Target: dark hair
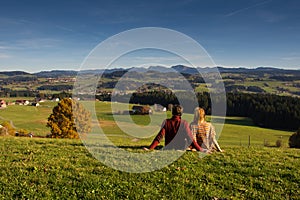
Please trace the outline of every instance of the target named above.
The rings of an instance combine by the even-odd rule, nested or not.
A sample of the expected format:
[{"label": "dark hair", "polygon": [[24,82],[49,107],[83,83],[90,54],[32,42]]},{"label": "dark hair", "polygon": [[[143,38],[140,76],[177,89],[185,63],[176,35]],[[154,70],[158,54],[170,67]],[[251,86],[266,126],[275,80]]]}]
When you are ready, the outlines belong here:
[{"label": "dark hair", "polygon": [[172,109],[172,115],[176,115],[181,116],[183,112],[183,107],[179,105],[174,105]]}]

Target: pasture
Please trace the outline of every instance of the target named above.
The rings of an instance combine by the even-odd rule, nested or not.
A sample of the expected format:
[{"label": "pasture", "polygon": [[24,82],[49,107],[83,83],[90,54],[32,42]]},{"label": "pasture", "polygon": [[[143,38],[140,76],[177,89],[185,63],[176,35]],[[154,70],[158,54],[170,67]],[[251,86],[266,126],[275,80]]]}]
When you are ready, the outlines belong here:
[{"label": "pasture", "polygon": [[[218,140],[220,145],[226,152],[222,153],[214,153],[201,158],[197,152],[187,152],[173,163],[159,170],[147,173],[129,173],[115,170],[103,164],[93,157],[80,140],[0,137],[0,199],[211,199],[215,198],[236,199],[299,199],[300,193],[299,189],[300,181],[300,149],[287,149],[287,143],[290,132],[260,128],[253,125],[251,119],[236,117],[227,117],[223,130]],[[95,107],[96,115],[102,129],[115,144],[126,151],[137,153],[146,153],[141,148],[150,144],[158,129],[162,119],[166,118],[170,113],[157,113],[157,119],[150,120],[149,116],[131,116],[131,120],[138,125],[143,126],[153,123],[154,131],[145,137],[139,138],[135,135],[127,135],[121,129],[117,128],[114,119],[110,112],[111,104],[103,102],[96,102]],[[11,120],[18,129],[26,129],[40,135],[46,134],[50,130],[44,126],[53,107],[57,103],[51,102],[45,102],[40,107],[10,106],[6,109],[0,110],[0,120]],[[266,140],[274,146],[277,139],[282,139],[285,146],[281,148],[267,147],[263,145]],[[130,127],[130,117],[121,114],[117,119],[126,127]],[[192,116],[186,114],[182,117],[191,122]],[[250,135],[250,147],[247,146]],[[123,109],[130,109],[125,105]]]}]

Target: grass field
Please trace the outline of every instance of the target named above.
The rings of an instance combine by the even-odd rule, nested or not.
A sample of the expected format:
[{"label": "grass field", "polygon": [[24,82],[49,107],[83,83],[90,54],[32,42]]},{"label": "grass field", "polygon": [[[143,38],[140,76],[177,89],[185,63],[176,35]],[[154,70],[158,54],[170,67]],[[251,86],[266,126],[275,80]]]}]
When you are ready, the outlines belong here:
[{"label": "grass field", "polygon": [[13,105],[9,106],[5,109],[1,109],[0,112],[0,122],[7,121],[12,122],[12,123],[18,131],[20,129],[25,129],[29,131],[34,133],[36,135],[45,135],[51,131],[46,127],[46,125],[48,116],[51,114],[53,106],[57,104],[56,102],[44,102],[46,103],[41,103],[40,107],[29,106],[17,105]]},{"label": "grass field", "polygon": [[[300,191],[299,192],[300,177],[299,173],[300,161],[300,150],[283,148],[235,147],[224,146],[226,153],[215,153],[200,159],[196,152],[187,152],[179,159],[170,165],[154,172],[137,174],[117,171],[102,164],[92,156],[78,140],[35,139],[23,138],[1,137],[0,170],[0,198],[5,199],[209,199],[216,198],[239,199],[299,199]],[[141,142],[125,149],[143,153],[138,147],[145,144]]]},{"label": "grass field", "polygon": [[[27,138],[9,137],[0,137],[0,199],[211,199],[215,198],[236,199],[299,199],[300,193],[299,189],[300,181],[300,150],[287,148],[287,139],[293,133],[283,131],[259,128],[254,126],[249,118],[227,117],[223,130],[218,140],[220,145],[226,152],[222,153],[216,153],[200,158],[198,152],[188,152],[171,164],[159,170],[147,173],[129,173],[115,170],[103,164],[92,156],[80,140]],[[149,138],[137,138],[137,135],[125,135],[121,129],[116,128],[113,116],[109,113],[111,104],[101,102],[96,102],[95,107],[97,117],[104,132],[108,134],[113,143],[126,151],[136,153],[148,153],[140,149],[144,146],[148,146],[159,129],[160,120],[168,116],[164,113],[157,113],[157,118],[152,122],[155,129]],[[16,128],[24,128],[42,135],[50,130],[44,126],[55,102],[45,102],[41,107],[17,106],[10,106],[6,109],[0,110],[0,120],[12,120]],[[142,126],[150,123],[149,116],[132,116],[132,120],[137,124]],[[285,147],[279,148],[262,146],[267,139],[272,146],[279,138],[284,142]],[[129,127],[128,116],[119,116],[118,120]],[[191,115],[186,114],[182,117],[189,121],[193,119]],[[250,147],[248,147],[248,139],[250,135]],[[127,105],[119,108],[128,109]]]},{"label": "grass field", "polygon": [[[256,127],[249,118],[237,117],[226,117],[226,122],[219,137],[219,141],[221,145],[242,146],[248,146],[250,135],[250,145],[263,146],[264,142],[267,142],[274,146],[276,142],[279,139],[283,141],[284,145],[288,145],[288,139],[292,132],[268,129]],[[50,132],[50,129],[46,127],[47,119],[51,113],[53,108],[58,102],[42,102],[40,107],[26,106],[12,105],[5,109],[0,109],[0,122],[7,121],[11,121],[17,130],[20,129],[25,129],[37,135],[43,136]],[[114,119],[115,118],[126,126],[130,126],[133,124],[130,120],[139,125],[147,125],[151,121],[153,125],[149,130],[151,135],[154,136],[147,141],[152,139],[157,132],[163,120],[171,115],[168,113],[156,113],[152,118],[152,122],[148,116],[133,116],[123,115],[113,116],[111,113],[111,104],[104,102],[95,102],[95,110],[97,117],[104,132],[109,132],[109,134],[124,134],[123,131],[116,127]],[[120,110],[126,110],[130,109],[127,105],[119,104],[116,107]],[[189,114],[184,114],[182,117],[191,123],[193,116]],[[219,123],[214,125],[218,127]],[[207,120],[210,120],[209,115]],[[132,138],[129,134],[129,139]]]}]

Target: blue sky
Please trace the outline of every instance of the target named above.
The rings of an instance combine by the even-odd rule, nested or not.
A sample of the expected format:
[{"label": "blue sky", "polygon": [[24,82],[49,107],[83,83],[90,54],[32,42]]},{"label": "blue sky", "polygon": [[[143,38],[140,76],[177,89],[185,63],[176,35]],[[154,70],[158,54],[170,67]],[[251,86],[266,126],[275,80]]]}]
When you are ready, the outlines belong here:
[{"label": "blue sky", "polygon": [[300,69],[300,0],[212,0],[208,1],[186,0],[116,1],[61,0],[43,1],[29,1],[6,0],[0,2],[0,70],[22,70],[30,72],[55,69],[77,69],[92,49],[105,39],[126,30],[141,27],[161,27],[175,30],[184,33],[199,42],[206,50],[217,65],[232,67],[242,66],[251,68],[261,66],[272,66],[281,68]]}]

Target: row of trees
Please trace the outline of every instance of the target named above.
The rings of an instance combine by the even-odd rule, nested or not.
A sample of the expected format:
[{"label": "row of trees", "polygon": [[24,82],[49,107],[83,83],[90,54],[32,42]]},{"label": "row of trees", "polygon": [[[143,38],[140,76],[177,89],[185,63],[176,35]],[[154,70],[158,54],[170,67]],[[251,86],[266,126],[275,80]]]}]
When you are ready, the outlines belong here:
[{"label": "row of trees", "polygon": [[[29,90],[31,89],[25,90],[15,90],[8,88],[2,88],[0,85],[0,97],[33,97],[45,99],[49,99],[60,98],[70,97],[73,95],[69,92],[67,92],[63,91],[59,93],[47,93],[42,91],[34,90]],[[53,91],[60,91],[60,89],[64,89],[67,91],[74,89],[71,87],[73,86],[65,85],[63,86],[55,87],[50,86],[49,88],[45,87],[40,88],[40,90],[47,90],[51,87]]]},{"label": "row of trees", "polygon": [[300,100],[299,98],[284,96],[280,96],[268,94],[248,94],[242,93],[238,94],[228,93],[227,96],[227,115],[232,116],[244,116],[252,118],[255,124],[264,127],[279,129],[294,130],[298,130],[300,123]]},{"label": "row of trees", "polygon": [[37,90],[44,90],[59,91],[68,91],[73,89],[73,85],[68,85],[65,84],[61,85],[43,85],[38,87]]},{"label": "row of trees", "polygon": [[0,97],[35,97],[37,92],[30,90],[15,90],[8,88],[2,88],[0,85]]},{"label": "row of trees", "polygon": [[[227,116],[237,116],[250,117],[256,125],[269,128],[291,130],[298,130],[300,123],[300,99],[295,97],[281,96],[269,94],[232,93],[227,93]],[[187,102],[192,95],[187,95],[184,93],[178,93],[176,94],[169,92],[151,91],[153,92],[135,93],[130,96],[130,103],[150,105],[157,104],[167,107],[168,104],[179,104],[178,99],[185,99]],[[211,114],[211,101],[209,93],[197,93],[198,104],[205,109],[208,114]],[[114,97],[120,102],[125,102],[129,97],[121,94],[119,97]],[[192,113],[193,109],[184,110],[187,112]],[[218,99],[214,101],[218,102]]]}]

